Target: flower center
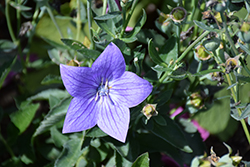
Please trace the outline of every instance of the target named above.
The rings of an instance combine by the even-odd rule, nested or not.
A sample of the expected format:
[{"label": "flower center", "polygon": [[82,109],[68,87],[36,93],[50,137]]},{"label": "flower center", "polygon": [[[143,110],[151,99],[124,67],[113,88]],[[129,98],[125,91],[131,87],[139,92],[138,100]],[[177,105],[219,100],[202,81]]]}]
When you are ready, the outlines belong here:
[{"label": "flower center", "polygon": [[110,87],[108,87],[108,81],[107,79],[104,85],[103,81],[103,77],[102,80],[102,81],[99,87],[98,87],[95,99],[96,102],[99,98],[99,96],[101,101],[102,101],[102,97],[104,96],[108,96],[109,98],[109,91]]}]

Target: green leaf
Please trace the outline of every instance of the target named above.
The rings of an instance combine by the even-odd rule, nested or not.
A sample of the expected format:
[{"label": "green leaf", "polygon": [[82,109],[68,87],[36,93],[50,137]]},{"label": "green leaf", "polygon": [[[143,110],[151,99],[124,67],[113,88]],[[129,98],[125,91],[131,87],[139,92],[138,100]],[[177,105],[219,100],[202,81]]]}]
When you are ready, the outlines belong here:
[{"label": "green leaf", "polygon": [[53,62],[58,65],[60,64],[64,64],[68,59],[69,61],[73,59],[74,58],[69,57],[68,53],[65,51],[61,51],[55,48],[48,50],[48,54],[50,58],[52,61]]},{"label": "green leaf", "polygon": [[17,2],[11,1],[8,3],[17,10],[26,11],[28,11],[32,9],[33,8],[25,6],[15,3]]},{"label": "green leaf", "polygon": [[232,88],[238,84],[239,83],[235,83],[233,84],[228,87],[227,86],[227,90],[231,89]]},{"label": "green leaf", "polygon": [[147,18],[147,16],[145,11],[143,8],[143,14],[140,18],[138,22],[136,24],[132,31],[125,36],[125,38],[122,38],[120,39],[127,43],[129,43],[133,42],[137,39],[136,36],[139,32],[145,23]]},{"label": "green leaf", "polygon": [[[121,32],[121,30],[123,23],[123,19],[121,15],[118,16],[112,19],[113,25],[114,23],[115,31],[113,32]],[[118,4],[117,5],[116,1],[112,0],[108,0],[108,7],[109,13],[115,12],[119,11],[120,13],[120,10]]]},{"label": "green leaf", "polygon": [[99,128],[100,127],[95,126],[95,127],[89,130],[86,134],[87,137],[103,137],[108,135]]},{"label": "green leaf", "polygon": [[250,51],[246,45],[245,43],[244,45],[239,42],[238,43],[241,49],[245,51],[248,55],[250,55]]},{"label": "green leaf", "polygon": [[49,104],[50,108],[53,108],[60,103],[61,100],[55,96],[51,95],[49,97]]},{"label": "green leaf", "polygon": [[248,104],[242,113],[240,117],[240,119],[244,119],[250,116],[250,104]]},{"label": "green leaf", "polygon": [[49,111],[49,112],[44,119],[40,124],[33,135],[33,137],[34,137],[43,133],[47,131],[52,127],[54,126],[59,122],[63,120],[64,120],[65,116],[71,100],[71,98],[68,98],[64,99],[57,105]]},{"label": "green leaf", "polygon": [[23,133],[27,128],[30,124],[34,117],[36,112],[39,107],[39,104],[32,104],[28,101],[25,101],[21,103],[20,108],[19,110],[9,115],[11,120],[14,124],[19,130],[19,134]]},{"label": "green leaf", "polygon": [[[167,142],[171,144],[175,147],[178,148],[183,151],[190,153],[192,152],[191,148],[189,147],[184,135],[180,128],[173,120],[166,116],[163,116],[165,119],[167,123],[167,125],[165,126],[161,126],[155,123],[152,129],[149,129],[152,133],[161,138]],[[151,128],[149,127],[147,127],[148,123],[146,126],[147,128]]]},{"label": "green leaf", "polygon": [[96,20],[94,19],[97,25],[109,35],[114,38],[116,38],[115,34],[114,33],[114,29],[115,31],[114,25],[112,21],[113,20]]},{"label": "green leaf", "polygon": [[163,91],[160,93],[158,98],[157,99],[155,103],[157,103],[157,107],[159,107],[163,105],[170,100],[171,97],[173,92],[173,89],[169,89],[171,90],[167,90]]},{"label": "green leaf", "polygon": [[149,54],[152,60],[157,64],[163,67],[167,67],[168,69],[168,66],[159,56],[158,52],[157,52],[154,44],[152,40],[153,39],[151,39],[148,44],[148,48]]},{"label": "green leaf", "polygon": [[41,84],[46,85],[60,83],[58,84],[62,84],[62,80],[60,76],[54,75],[49,74],[49,75],[46,76],[41,82]]},{"label": "green leaf", "polygon": [[143,43],[146,44],[152,39],[153,43],[158,47],[160,47],[165,44],[166,40],[163,36],[158,33],[156,32],[158,31],[153,30],[149,29],[151,30],[145,29],[141,29],[141,31],[137,34],[136,38],[137,36],[138,41]]},{"label": "green leaf", "polygon": [[59,132],[55,126],[51,128],[50,131],[51,137],[53,141],[53,142],[57,147],[61,147],[68,141],[68,137],[62,134],[62,132]]},{"label": "green leaf", "polygon": [[74,166],[78,159],[81,155],[84,152],[81,150],[81,146],[83,141],[81,139],[77,138],[74,138],[65,143],[64,147],[62,152],[55,162],[54,166],[57,167],[65,167]]},{"label": "green leaf", "polygon": [[94,17],[95,20],[107,20],[112,19],[116,17],[121,15],[121,12],[120,11],[116,11],[114,12],[108,13],[104,15],[100,16]]},{"label": "green leaf", "polygon": [[178,56],[178,45],[177,38],[175,36],[171,36],[167,41],[160,49],[159,51],[159,55],[164,62],[168,63],[173,60],[176,60]]},{"label": "green leaf", "polygon": [[0,88],[1,88],[4,82],[10,71],[12,67],[15,63],[17,58],[14,58],[14,59],[7,62],[0,66]]},{"label": "green leaf", "polygon": [[208,69],[210,70],[205,70],[191,75],[194,76],[200,76],[204,75],[215,72],[221,72],[221,70],[219,69]]},{"label": "green leaf", "polygon": [[183,68],[178,68],[178,69],[172,72],[170,76],[170,78],[177,80],[182,80],[188,77],[187,73],[188,72],[182,69]]},{"label": "green leaf", "polygon": [[220,31],[211,27],[208,26],[202,22],[195,20],[194,19],[194,23],[199,27],[203,29],[211,32],[215,32],[219,33]]},{"label": "green leaf", "polygon": [[132,167],[149,167],[149,156],[148,152],[146,153],[145,153],[139,156],[133,164]]},{"label": "green leaf", "polygon": [[85,48],[84,49],[80,49],[76,51],[80,53],[86,58],[91,59],[96,59],[101,53],[100,52],[96,50],[93,50]]},{"label": "green leaf", "polygon": [[236,74],[238,75],[236,76],[238,80],[245,81],[246,82],[250,82],[250,77],[241,75]]},{"label": "green leaf", "polygon": [[28,100],[32,101],[33,100],[49,100],[50,96],[54,96],[61,99],[67,97],[69,97],[70,96],[66,90],[54,89],[47,89],[49,90],[45,90],[27,99]]},{"label": "green leaf", "polygon": [[81,42],[76,40],[63,38],[63,39],[60,40],[71,49],[76,50],[84,48],[86,48]]}]

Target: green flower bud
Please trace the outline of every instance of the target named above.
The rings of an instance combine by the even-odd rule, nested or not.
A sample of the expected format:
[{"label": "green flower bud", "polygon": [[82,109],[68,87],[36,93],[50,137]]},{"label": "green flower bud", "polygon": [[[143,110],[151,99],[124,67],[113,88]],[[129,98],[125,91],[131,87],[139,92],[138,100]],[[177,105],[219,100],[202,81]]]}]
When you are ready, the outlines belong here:
[{"label": "green flower bud", "polygon": [[175,8],[171,11],[170,16],[173,21],[178,23],[181,22],[186,19],[187,15],[187,11],[183,8],[181,7],[177,7]]},{"label": "green flower bud", "polygon": [[203,45],[199,45],[196,49],[195,52],[195,56],[196,56],[198,60],[203,60],[203,61],[207,60],[211,58],[211,55],[206,52],[204,46]]},{"label": "green flower bud", "polygon": [[145,105],[142,111],[142,112],[147,118],[148,121],[152,116],[154,116],[158,115],[158,111],[156,111],[156,105],[158,104],[147,104],[146,107]]}]

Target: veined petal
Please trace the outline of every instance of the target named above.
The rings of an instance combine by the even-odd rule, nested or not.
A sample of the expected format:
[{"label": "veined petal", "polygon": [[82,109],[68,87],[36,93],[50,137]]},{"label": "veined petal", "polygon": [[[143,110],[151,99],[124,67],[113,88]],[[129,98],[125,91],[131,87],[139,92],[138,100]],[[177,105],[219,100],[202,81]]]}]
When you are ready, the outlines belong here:
[{"label": "veined petal", "polygon": [[107,78],[109,81],[113,79],[119,78],[125,71],[126,66],[125,61],[121,52],[117,46],[115,44],[111,43],[110,43],[101,54],[95,61],[92,66],[92,68],[98,75],[97,81],[100,82],[102,78],[103,78],[105,82]]},{"label": "veined petal", "polygon": [[80,98],[74,97],[76,98],[73,98],[69,106],[68,110],[64,123],[63,129],[63,133],[66,133],[77,132],[85,130],[91,128],[95,126],[97,122],[97,116],[98,114],[96,108],[96,100],[95,102],[94,98],[88,99],[84,98]]},{"label": "veined petal", "polygon": [[77,67],[64,65],[60,64],[60,71],[61,75],[64,85],[69,93],[71,95],[74,97],[89,97],[95,96],[96,92],[96,90],[98,87],[99,83],[96,83],[94,79],[93,78],[93,72],[91,68],[87,67]]},{"label": "veined petal", "polygon": [[104,97],[102,103],[98,103],[97,105],[99,109],[98,110],[99,112],[97,124],[102,131],[103,131],[112,137],[122,142],[125,142],[127,134],[129,123],[130,118],[130,114],[129,109],[125,106],[114,106],[108,97]]},{"label": "veined petal", "polygon": [[110,82],[109,85],[111,87],[110,92],[110,96],[115,105],[124,105],[130,108],[135,106],[139,104],[146,99],[151,92],[153,87],[152,86],[148,81],[141,78],[135,74],[131,72],[126,71],[121,77],[117,79]]}]

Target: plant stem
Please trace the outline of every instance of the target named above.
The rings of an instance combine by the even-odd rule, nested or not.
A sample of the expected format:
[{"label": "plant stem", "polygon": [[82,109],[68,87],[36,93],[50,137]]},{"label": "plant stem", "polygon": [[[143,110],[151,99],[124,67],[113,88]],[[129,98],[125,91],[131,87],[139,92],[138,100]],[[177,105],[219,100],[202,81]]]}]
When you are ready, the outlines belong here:
[{"label": "plant stem", "polygon": [[92,17],[91,12],[91,0],[87,0],[87,12],[88,20],[89,34],[91,43],[90,48],[91,49],[95,49],[95,44],[93,38],[93,33],[91,29],[92,29],[92,22],[91,15]]},{"label": "plant stem", "polygon": [[122,37],[125,32],[126,28],[127,27],[131,17],[135,9],[136,5],[138,1],[139,0],[134,0],[130,11],[123,25],[123,27],[121,31],[120,37]]},{"label": "plant stem", "polygon": [[80,0],[77,0],[77,18],[76,22],[77,28],[76,40],[79,40],[80,36],[81,28],[81,22],[80,7]]},{"label": "plant stem", "polygon": [[52,12],[50,8],[48,2],[46,5],[46,8],[50,17],[52,21],[56,27],[61,37],[62,39],[63,37],[63,35],[58,25]]},{"label": "plant stem", "polygon": [[5,3],[5,13],[8,29],[12,40],[16,45],[18,43],[13,31],[13,28],[12,27],[10,18],[9,13],[9,4],[10,0],[6,0]]},{"label": "plant stem", "polygon": [[176,63],[180,62],[192,48],[205,37],[211,32],[208,31],[206,31],[202,34],[190,45],[188,47],[181,55],[175,62]]},{"label": "plant stem", "polygon": [[[107,0],[103,0],[103,6],[102,15],[105,15],[106,14],[107,6]],[[100,33],[101,29],[99,26],[96,32],[97,32],[98,35]]]},{"label": "plant stem", "polygon": [[[17,25],[17,35],[19,33],[21,25],[21,10],[20,9],[16,9]],[[20,0],[16,0],[17,4],[20,5],[21,5],[21,4]]]},{"label": "plant stem", "polygon": [[11,156],[13,159],[15,156],[12,150],[9,146],[8,144],[3,137],[1,133],[0,134],[0,141],[2,141],[2,142]]}]

